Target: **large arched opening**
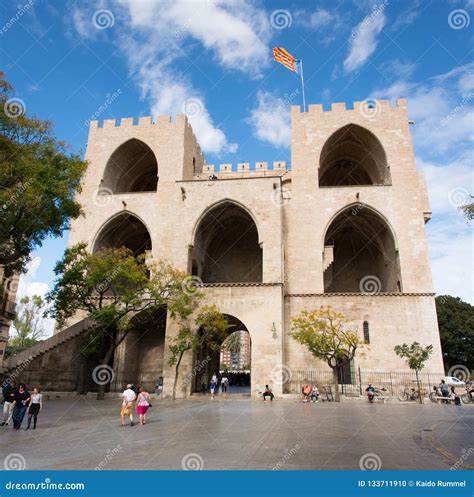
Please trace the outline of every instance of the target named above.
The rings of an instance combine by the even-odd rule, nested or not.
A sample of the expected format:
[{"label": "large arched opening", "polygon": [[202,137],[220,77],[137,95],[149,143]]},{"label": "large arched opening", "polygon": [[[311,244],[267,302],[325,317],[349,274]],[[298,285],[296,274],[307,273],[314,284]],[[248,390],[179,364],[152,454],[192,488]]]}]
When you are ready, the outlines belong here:
[{"label": "large arched opening", "polygon": [[324,293],[351,292],[369,293],[388,292],[401,292],[401,281],[398,251],[393,233],[386,220],[374,210],[362,204],[347,207],[334,218],[327,229],[324,242],[323,266],[324,276]]},{"label": "large arched opening", "polygon": [[382,145],[376,136],[368,130],[358,125],[350,124],[341,128],[330,136],[323,147],[320,158],[319,171],[319,186],[383,185],[390,184],[390,176],[385,152]]},{"label": "large arched opening", "polygon": [[158,174],[158,166],[156,158],[150,147],[138,139],[132,138],[121,145],[116,149],[109,159],[105,168],[104,175],[101,184],[101,188],[116,193],[144,192],[157,190]]},{"label": "large arched opening", "polygon": [[203,394],[208,392],[211,379],[213,375],[217,375],[219,391],[221,392],[222,378],[228,378],[228,387],[226,393],[250,395],[251,391],[251,338],[248,329],[236,316],[224,314],[229,324],[226,336],[218,346],[203,343],[199,350],[195,354],[193,371],[195,372],[193,389],[193,393],[199,392]]},{"label": "large arched opening", "polygon": [[116,377],[120,379],[120,383],[115,390],[119,391],[127,384],[142,385],[150,392],[162,393],[164,370],[164,359],[167,312],[166,306],[162,306],[144,310],[133,317],[131,321],[131,328],[123,343],[117,351],[114,361],[119,369],[116,373]]},{"label": "large arched opening", "polygon": [[225,201],[210,209],[201,219],[195,233],[194,244],[190,252],[190,260],[189,264],[192,274],[201,278],[204,283],[262,282],[262,248],[260,247],[257,227],[251,215],[242,207],[231,201]]},{"label": "large arched opening", "polygon": [[102,228],[98,234],[92,248],[92,253],[108,248],[117,248],[126,247],[133,253],[135,257],[148,254],[152,250],[151,238],[148,229],[140,219],[131,213],[125,212],[111,218]]}]

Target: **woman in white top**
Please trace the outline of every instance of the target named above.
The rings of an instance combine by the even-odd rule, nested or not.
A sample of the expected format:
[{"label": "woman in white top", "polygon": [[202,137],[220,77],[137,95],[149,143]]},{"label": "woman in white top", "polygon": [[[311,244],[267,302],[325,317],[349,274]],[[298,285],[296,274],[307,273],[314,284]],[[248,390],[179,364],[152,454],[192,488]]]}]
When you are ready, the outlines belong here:
[{"label": "woman in white top", "polygon": [[38,388],[34,388],[31,397],[30,404],[28,410],[28,419],[27,430],[30,429],[32,416],[33,418],[33,429],[36,429],[37,421],[37,417],[39,413],[42,409],[42,395]]}]

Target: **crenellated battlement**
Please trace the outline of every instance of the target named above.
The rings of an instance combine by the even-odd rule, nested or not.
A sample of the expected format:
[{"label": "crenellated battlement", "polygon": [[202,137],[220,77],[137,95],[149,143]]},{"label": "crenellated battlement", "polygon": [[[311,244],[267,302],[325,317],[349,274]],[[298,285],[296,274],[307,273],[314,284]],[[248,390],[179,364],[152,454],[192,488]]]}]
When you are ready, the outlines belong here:
[{"label": "crenellated battlement", "polygon": [[142,116],[137,118],[133,117],[117,119],[94,120],[90,121],[90,128],[97,130],[116,128],[143,127],[158,126],[173,126],[181,128],[184,125],[191,127],[185,114],[177,114],[173,123],[171,116],[166,115],[162,116],[157,116],[154,122],[151,116]]},{"label": "crenellated battlement", "polygon": [[289,172],[286,161],[274,161],[272,166],[267,162],[256,162],[252,168],[249,162],[238,163],[234,165],[229,163],[224,163],[219,165],[209,164],[204,164],[202,172],[194,175],[193,179],[197,180],[199,179],[208,180],[210,176],[215,176],[220,179],[229,178],[255,177],[268,176],[280,176]]},{"label": "crenellated battlement", "polygon": [[365,117],[374,117],[382,113],[395,111],[398,112],[401,110],[406,112],[407,108],[407,100],[402,98],[396,99],[396,105],[392,106],[389,100],[381,99],[382,100],[370,99],[363,101],[356,101],[352,103],[352,107],[348,106],[345,102],[332,103],[330,109],[324,107],[323,104],[310,104],[307,111],[303,112],[299,106],[292,106],[292,114],[321,114],[336,113],[357,112],[361,114]]}]

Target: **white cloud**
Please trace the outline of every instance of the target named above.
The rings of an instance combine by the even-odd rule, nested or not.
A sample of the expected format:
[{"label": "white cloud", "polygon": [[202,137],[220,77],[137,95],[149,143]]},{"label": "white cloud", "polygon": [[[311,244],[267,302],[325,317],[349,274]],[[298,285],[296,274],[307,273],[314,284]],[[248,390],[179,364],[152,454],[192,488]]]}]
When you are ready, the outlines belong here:
[{"label": "white cloud", "polygon": [[[456,152],[455,156],[458,156],[462,149],[471,149],[474,136],[474,113],[472,106],[474,99],[474,94],[470,88],[472,84],[472,72],[474,65],[471,63],[454,69],[446,73],[436,75],[420,83],[414,83],[404,79],[394,82],[391,86],[373,91],[371,97],[393,99],[399,97],[408,98],[409,117],[415,121],[415,125],[412,129],[417,150],[423,150],[428,154],[448,152],[449,148]],[[454,148],[461,146],[461,150]]]},{"label": "white cloud", "polygon": [[[266,91],[259,91],[257,94],[257,104],[245,121],[252,126],[255,136],[259,139],[267,142],[276,147],[280,147],[289,148],[291,141],[291,111],[289,101],[279,97],[277,97]],[[299,90],[293,93],[298,94]]]},{"label": "white cloud", "polygon": [[[237,145],[228,141],[223,130],[216,125],[205,105],[205,99],[193,86],[189,78],[177,69],[178,62],[182,61],[184,65],[195,64],[190,56],[197,48],[201,50],[201,57],[213,57],[217,64],[225,70],[239,71],[252,78],[259,78],[270,60],[267,44],[271,34],[268,17],[264,9],[256,7],[249,1],[210,2],[177,0],[173,2],[152,2],[148,0],[121,0],[110,7],[116,19],[113,29],[107,30],[126,57],[130,72],[141,90],[142,96],[150,102],[152,115],[182,113],[185,101],[189,99],[199,99],[203,105],[200,114],[188,116],[202,149],[209,153],[235,152]],[[80,36],[90,37],[87,24],[92,9],[81,6],[73,15],[73,22]]]},{"label": "white cloud", "polygon": [[351,35],[349,52],[344,62],[344,68],[347,72],[351,72],[357,69],[375,52],[378,42],[378,36],[384,27],[386,20],[383,9],[380,7],[375,9],[362,21],[356,26]]},{"label": "white cloud", "polygon": [[425,161],[419,157],[416,158],[417,167],[423,171],[425,175],[430,201],[430,206],[435,216],[445,214],[452,214],[457,217],[462,218],[461,214],[458,209],[459,206],[465,204],[469,200],[468,193],[474,194],[474,176],[471,162],[472,158],[467,155],[457,160],[442,166]]},{"label": "white cloud", "polygon": [[474,305],[474,284],[472,268],[474,263],[474,247],[472,234],[466,233],[457,233],[448,222],[433,224],[427,228],[434,288],[438,295],[444,294],[458,296],[463,300],[468,302]]},{"label": "white cloud", "polygon": [[[48,284],[37,280],[37,273],[41,263],[41,257],[34,257],[28,264],[27,272],[21,275],[20,278],[16,297],[17,305],[18,305],[21,299],[26,296],[30,297],[37,294],[43,298],[50,289]],[[45,333],[45,337],[51,336],[54,330],[55,320],[51,318],[43,318],[42,323]]]},{"label": "white cloud", "polygon": [[335,12],[331,12],[325,9],[321,8],[317,8],[314,12],[310,12],[305,10],[299,10],[294,13],[293,17],[295,24],[304,27],[315,29],[326,26],[331,25],[339,24],[340,20],[339,15]]}]

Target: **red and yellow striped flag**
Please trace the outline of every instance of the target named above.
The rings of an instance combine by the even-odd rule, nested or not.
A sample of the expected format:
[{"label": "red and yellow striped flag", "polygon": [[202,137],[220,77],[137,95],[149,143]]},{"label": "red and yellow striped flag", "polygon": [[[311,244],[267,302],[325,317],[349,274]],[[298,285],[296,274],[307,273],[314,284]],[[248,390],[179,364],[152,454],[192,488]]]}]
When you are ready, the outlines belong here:
[{"label": "red and yellow striped flag", "polygon": [[294,72],[298,73],[298,60],[293,57],[288,51],[281,47],[274,47],[273,50],[274,60],[285,66],[287,68]]}]

